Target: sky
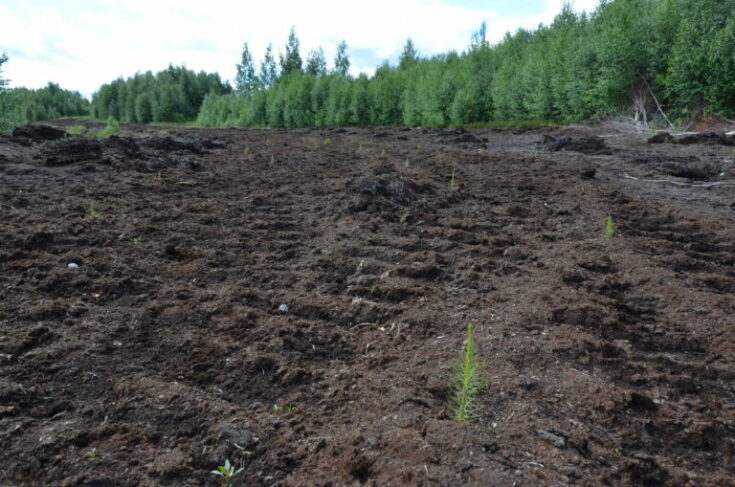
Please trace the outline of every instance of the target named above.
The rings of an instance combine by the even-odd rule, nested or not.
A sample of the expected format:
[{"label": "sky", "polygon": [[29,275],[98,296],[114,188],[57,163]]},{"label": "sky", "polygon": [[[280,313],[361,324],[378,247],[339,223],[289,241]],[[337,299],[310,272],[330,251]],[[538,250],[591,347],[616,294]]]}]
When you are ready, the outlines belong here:
[{"label": "sky", "polygon": [[[196,0],[0,0],[0,51],[6,52],[10,59],[3,67],[3,77],[10,80],[10,87],[41,88],[51,81],[90,97],[103,83],[140,72],[163,70],[170,64],[183,65],[196,71],[218,72],[225,80],[233,81],[244,42],[248,43],[258,65],[268,44],[272,43],[277,53],[285,45],[291,26],[295,26],[304,60],[310,50],[323,47],[330,67],[339,41],[347,41],[352,74],[371,73],[384,60],[395,61],[407,39],[411,38],[422,56],[466,49],[472,34],[483,21],[487,22],[488,40],[494,44],[506,33],[550,23],[561,10],[564,0],[377,0],[356,2],[348,0],[268,0],[264,1]],[[576,11],[593,11],[600,0],[573,0],[572,5]]]}]

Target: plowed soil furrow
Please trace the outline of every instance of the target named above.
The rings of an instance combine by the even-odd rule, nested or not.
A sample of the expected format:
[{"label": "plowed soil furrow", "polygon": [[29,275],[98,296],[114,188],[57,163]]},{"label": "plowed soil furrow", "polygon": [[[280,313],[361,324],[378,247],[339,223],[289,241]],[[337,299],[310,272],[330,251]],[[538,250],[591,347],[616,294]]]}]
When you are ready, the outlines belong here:
[{"label": "plowed soil furrow", "polygon": [[[343,129],[304,130],[202,130],[128,126],[120,139],[56,141],[0,139],[0,446],[1,485],[192,486],[221,484],[209,472],[228,459],[243,470],[232,485],[263,486],[535,486],[542,485],[735,486],[735,333],[733,327],[735,186],[677,186],[640,181],[662,178],[691,183],[663,172],[667,162],[699,160],[722,170],[710,182],[728,182],[735,169],[728,147],[643,144],[643,136],[611,127],[550,127],[524,132],[477,130],[468,138],[453,130]],[[452,419],[446,396],[468,323],[473,323],[485,384],[478,421],[460,425]],[[542,135],[574,137],[602,136],[609,149],[595,154],[549,150]],[[609,215],[618,227],[615,239],[604,240],[601,232]]]}]

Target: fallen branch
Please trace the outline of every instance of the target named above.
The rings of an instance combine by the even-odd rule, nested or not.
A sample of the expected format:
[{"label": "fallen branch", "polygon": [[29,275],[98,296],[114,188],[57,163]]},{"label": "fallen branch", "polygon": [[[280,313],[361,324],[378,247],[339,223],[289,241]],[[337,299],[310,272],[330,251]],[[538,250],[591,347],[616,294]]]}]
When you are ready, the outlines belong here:
[{"label": "fallen branch", "polygon": [[638,73],[641,78],[653,99],[656,105],[658,110],[669,125],[672,129],[675,125],[668,119],[651,87],[644,76],[643,76],[640,71]]},{"label": "fallen branch", "polygon": [[707,183],[699,184],[687,183],[664,179],[644,179],[631,176],[625,173],[621,177],[625,179],[629,179],[642,182],[655,183],[659,183],[670,184],[678,186],[698,188],[707,188],[711,187],[731,185],[735,185],[735,182],[731,181],[726,181]]}]

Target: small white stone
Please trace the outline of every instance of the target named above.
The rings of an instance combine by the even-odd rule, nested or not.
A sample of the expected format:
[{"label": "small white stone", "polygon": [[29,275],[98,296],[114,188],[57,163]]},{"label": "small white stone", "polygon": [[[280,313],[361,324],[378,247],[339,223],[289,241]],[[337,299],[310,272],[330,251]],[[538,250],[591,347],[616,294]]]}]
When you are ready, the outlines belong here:
[{"label": "small white stone", "polygon": [[278,308],[279,311],[283,313],[288,313],[288,306],[285,304],[280,304]]},{"label": "small white stone", "polygon": [[68,263],[67,267],[70,269],[78,269],[79,267],[79,265],[73,262],[69,263]]}]

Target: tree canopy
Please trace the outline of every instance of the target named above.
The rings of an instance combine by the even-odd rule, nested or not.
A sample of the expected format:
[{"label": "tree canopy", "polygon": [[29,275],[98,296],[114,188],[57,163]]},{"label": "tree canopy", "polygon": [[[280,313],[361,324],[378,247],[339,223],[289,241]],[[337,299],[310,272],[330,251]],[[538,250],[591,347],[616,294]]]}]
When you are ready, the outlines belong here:
[{"label": "tree canopy", "polygon": [[[119,78],[111,83],[103,85],[93,96],[91,106],[91,113],[94,118],[105,120],[111,118],[119,121],[133,123],[166,122],[180,122],[196,119],[206,94],[223,95],[232,92],[231,87],[220,79],[219,75],[202,72],[196,73],[181,66],[170,66],[166,69],[155,74],[150,72],[140,73],[126,79]],[[245,66],[245,76],[242,80],[244,90],[255,78],[248,78],[252,73],[247,72],[249,67]]]},{"label": "tree canopy", "polygon": [[267,78],[261,68],[261,88],[249,101],[235,95],[208,95],[199,117],[200,123],[227,126],[389,125],[442,126],[490,123],[496,121],[535,120],[570,122],[592,120],[613,115],[643,115],[648,118],[660,118],[659,106],[672,118],[682,120],[710,113],[735,117],[735,2],[714,2],[710,0],[602,0],[595,12],[578,14],[567,4],[550,24],[506,34],[498,44],[488,44],[486,23],[481,24],[464,52],[421,57],[414,42],[408,38],[399,55],[397,65],[381,64],[372,76],[350,76],[346,42],[339,44],[332,71],[325,71],[319,49],[309,54],[306,70],[302,70],[298,39],[292,27],[279,73],[275,72],[266,54]]}]

